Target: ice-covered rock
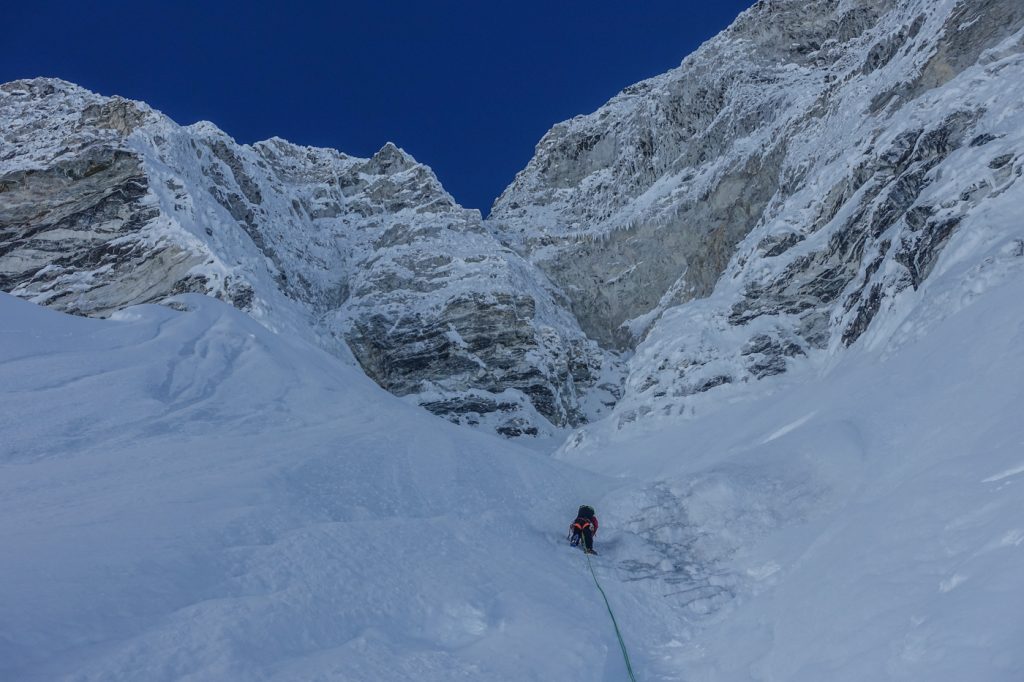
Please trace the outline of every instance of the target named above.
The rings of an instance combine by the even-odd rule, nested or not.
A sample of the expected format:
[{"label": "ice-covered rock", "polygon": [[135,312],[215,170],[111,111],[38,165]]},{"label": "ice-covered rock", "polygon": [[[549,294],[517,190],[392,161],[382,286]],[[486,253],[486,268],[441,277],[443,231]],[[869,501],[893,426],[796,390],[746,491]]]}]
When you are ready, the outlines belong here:
[{"label": "ice-covered rock", "polygon": [[[616,421],[627,424],[643,414],[685,414],[690,397],[784,373],[802,360],[840,352],[874,330],[888,331],[942,262],[947,243],[962,230],[983,232],[994,203],[1020,201],[1024,11],[1016,0],[762,0],[674,70],[625,89],[595,113],[556,125],[538,144],[536,155],[497,201],[489,219],[457,205],[429,169],[390,143],[369,160],[274,139],[242,146],[208,122],[182,127],[140,103],[100,96],[57,80],[16,81],[0,88],[0,289],[61,309],[91,316],[184,292],[202,292],[230,301],[271,328],[295,330],[336,353],[352,352],[365,371],[383,386],[459,423],[482,425],[510,435],[546,433],[605,415],[623,393],[616,350],[635,351]],[[1006,253],[1014,253],[1016,237],[996,234]]]},{"label": "ice-covered rock", "polygon": [[[795,2],[761,2],[671,72],[625,89],[597,112],[556,125],[538,144],[536,155],[496,203],[492,214],[497,232],[546,271],[572,297],[573,309],[588,334],[608,345],[633,346],[665,308],[710,294],[741,240],[765,220],[791,211],[793,194],[822,180],[836,161],[862,162],[842,186],[824,186],[818,228],[855,194],[852,189],[879,173],[890,173],[894,183],[904,170],[884,166],[903,161],[897,151],[876,149],[877,166],[861,158],[890,127],[911,127],[901,114],[924,93],[940,87],[977,62],[983,52],[1016,33],[1024,24],[1019,3],[1008,0],[964,3],[878,0]],[[972,110],[947,100],[928,117],[936,137],[943,125],[951,137],[930,139],[935,164],[962,142],[957,133],[973,127]],[[800,236],[792,230],[763,243],[763,251],[778,254]],[[1017,86],[1013,76],[1004,72],[997,79]],[[888,222],[903,215],[898,204]]]},{"label": "ice-covered rock", "polygon": [[955,0],[772,0],[758,3],[674,70],[626,89],[596,112],[555,126],[538,144],[536,155],[497,201],[491,214],[496,235],[546,272],[571,297],[571,307],[586,333],[606,346],[637,347],[616,421],[621,425],[646,414],[686,415],[690,396],[779,374],[805,357],[834,354],[857,342],[881,317],[880,329],[890,329],[942,262],[945,247],[956,232],[967,230],[1011,253],[1020,235],[989,227],[996,205],[1024,204],[1021,101],[1024,90],[1024,8],[1014,0],[959,1]]},{"label": "ice-covered rock", "polygon": [[40,79],[4,84],[0,94],[0,289],[78,315],[104,316],[131,304],[160,301],[190,291],[226,299],[268,326],[318,340],[326,349],[346,355],[348,346],[369,375],[395,394],[420,396],[431,410],[459,422],[484,423],[509,435],[535,434],[583,422],[582,394],[598,382],[605,360],[596,345],[585,337],[547,277],[483,229],[479,211],[460,208],[429,169],[389,142],[369,160],[351,157],[334,150],[303,147],[278,139],[242,146],[209,122],[183,127],[141,103],[100,96],[61,80]]}]

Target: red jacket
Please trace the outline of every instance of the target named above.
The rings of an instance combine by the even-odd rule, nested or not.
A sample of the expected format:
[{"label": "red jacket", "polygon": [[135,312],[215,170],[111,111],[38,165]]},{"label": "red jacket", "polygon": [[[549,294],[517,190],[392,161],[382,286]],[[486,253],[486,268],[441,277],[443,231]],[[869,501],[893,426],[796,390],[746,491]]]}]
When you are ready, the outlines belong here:
[{"label": "red jacket", "polygon": [[578,525],[580,531],[585,527],[585,523],[589,522],[593,527],[592,533],[596,535],[598,528],[598,520],[595,514],[595,516],[589,518],[583,517],[578,517],[570,526],[570,531],[576,531]]}]

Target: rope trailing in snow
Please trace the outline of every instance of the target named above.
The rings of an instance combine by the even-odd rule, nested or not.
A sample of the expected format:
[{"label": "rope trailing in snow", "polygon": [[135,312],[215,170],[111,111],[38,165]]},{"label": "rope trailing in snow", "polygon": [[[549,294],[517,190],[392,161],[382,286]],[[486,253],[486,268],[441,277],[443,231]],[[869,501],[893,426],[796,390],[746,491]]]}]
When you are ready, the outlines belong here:
[{"label": "rope trailing in snow", "polygon": [[587,564],[596,586],[602,596],[613,625],[631,682],[636,682],[636,680],[625,644],[615,617],[606,594],[599,582],[590,558],[590,554],[584,553]]}]

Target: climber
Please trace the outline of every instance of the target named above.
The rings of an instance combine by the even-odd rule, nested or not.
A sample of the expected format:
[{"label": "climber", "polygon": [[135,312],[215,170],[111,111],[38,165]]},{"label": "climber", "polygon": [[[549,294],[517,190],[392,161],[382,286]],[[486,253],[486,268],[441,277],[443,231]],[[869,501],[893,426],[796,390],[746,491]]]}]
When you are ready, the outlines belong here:
[{"label": "climber", "polygon": [[578,546],[582,537],[584,548],[584,552],[588,554],[597,554],[593,547],[593,538],[597,531],[598,527],[598,520],[595,514],[593,507],[587,505],[583,505],[579,507],[576,519],[570,525],[570,533],[568,538],[572,546]]}]

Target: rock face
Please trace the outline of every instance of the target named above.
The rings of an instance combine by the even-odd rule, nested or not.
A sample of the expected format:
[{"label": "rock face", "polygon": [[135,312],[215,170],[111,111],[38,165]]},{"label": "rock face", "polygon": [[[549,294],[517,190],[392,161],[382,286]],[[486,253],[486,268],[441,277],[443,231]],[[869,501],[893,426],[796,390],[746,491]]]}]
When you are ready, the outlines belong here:
[{"label": "rock face", "polygon": [[[1023,205],[1021,113],[1024,78],[1024,6],[1015,0],[777,0],[759,2],[675,70],[624,90],[598,111],[555,126],[539,143],[535,157],[496,202],[492,215],[494,233],[551,277],[567,294],[584,331],[607,347],[637,347],[614,423],[620,427],[646,415],[686,416],[703,394],[734,392],[740,385],[782,373],[809,358],[837,355],[874,328],[883,335],[920,299],[929,276],[943,262],[945,246],[961,231],[984,235],[992,207],[1014,200]],[[1020,235],[1002,233],[984,237],[1002,243],[993,258],[1011,258]]]},{"label": "rock face", "polygon": [[0,289],[75,314],[104,316],[127,305],[161,301],[183,292],[199,292],[227,300],[271,327],[314,337],[335,353],[352,352],[370,376],[397,395],[407,395],[455,421],[486,425],[508,435],[536,434],[582,423],[584,393],[598,382],[606,358],[566,311],[561,295],[538,270],[485,231],[478,211],[460,208],[428,169],[390,143],[370,159],[354,158],[333,150],[300,147],[279,139],[241,146],[209,122],[183,128],[141,103],[99,96],[62,81],[41,79],[4,84],[0,95]]},{"label": "rock face", "polygon": [[[0,289],[73,313],[101,316],[126,305],[161,301],[181,292],[202,292],[231,302],[268,326],[310,336],[335,353],[351,353],[378,384],[454,421],[489,428],[510,436],[547,434],[613,413],[619,427],[648,415],[690,415],[696,402],[895,334],[902,315],[920,304],[936,271],[1021,261],[1024,237],[999,231],[990,217],[1008,202],[1023,205],[1024,6],[1017,0],[762,0],[671,72],[627,88],[595,113],[556,125],[538,144],[535,156],[496,202],[490,220],[457,205],[429,169],[389,143],[370,160],[274,140],[241,146],[209,122],[181,127],[143,104],[95,95],[65,82],[43,79],[0,85]],[[635,351],[625,367],[617,359],[620,350]],[[948,251],[957,238],[976,244]]]},{"label": "rock face", "polygon": [[176,288],[186,288],[189,269],[202,262],[202,256],[182,245],[156,240],[144,246],[147,227],[160,216],[149,190],[149,180],[140,157],[116,142],[118,137],[129,132],[150,114],[129,102],[116,99],[102,102],[69,101],[60,96],[60,86],[47,80],[0,85],[5,110],[0,185],[0,288],[73,313],[103,315],[123,306],[153,300]]},{"label": "rock face", "polygon": [[[975,2],[895,0],[811,1],[772,0],[758,3],[673,71],[629,87],[596,112],[555,126],[539,143],[534,158],[497,201],[491,214],[498,235],[542,269],[571,296],[572,308],[586,333],[608,347],[633,347],[665,309],[711,293],[741,241],[766,220],[792,211],[791,197],[801,189],[819,181],[835,158],[858,158],[913,102],[974,66],[983,52],[1018,32],[1024,20],[1020,3],[1009,0]],[[876,173],[866,165],[842,182],[830,178],[828,205],[816,219],[820,227],[853,196],[854,188]],[[972,112],[945,102],[929,128],[938,131],[945,116],[962,112],[950,125],[948,146],[962,143],[956,131],[974,127]],[[794,228],[763,245],[777,255],[801,234]],[[898,205],[885,220],[893,223],[903,215]],[[938,157],[950,153],[946,147],[933,150]]]}]

